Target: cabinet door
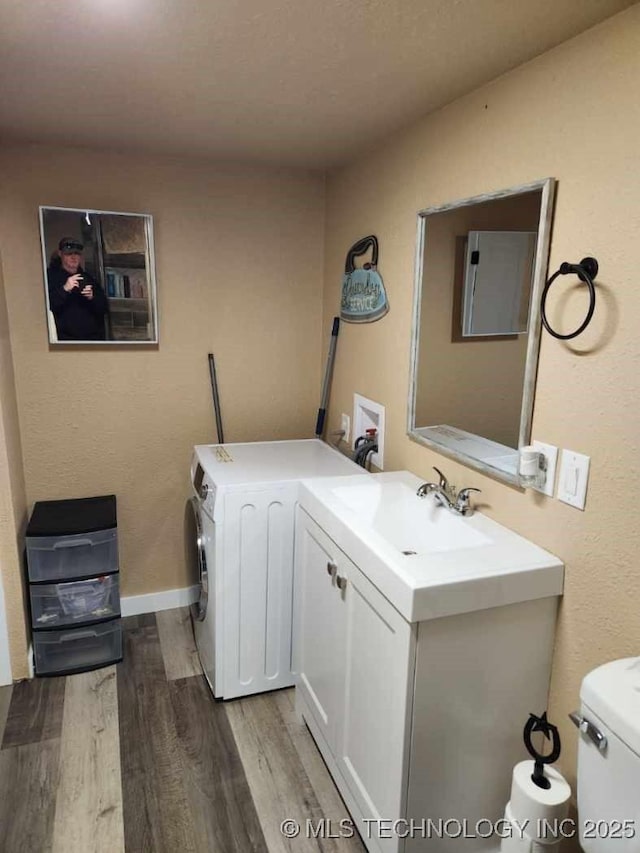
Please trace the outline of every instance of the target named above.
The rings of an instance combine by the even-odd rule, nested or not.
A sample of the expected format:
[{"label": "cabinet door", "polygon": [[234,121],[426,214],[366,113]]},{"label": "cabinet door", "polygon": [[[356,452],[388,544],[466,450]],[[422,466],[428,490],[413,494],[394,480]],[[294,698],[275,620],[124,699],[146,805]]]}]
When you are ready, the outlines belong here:
[{"label": "cabinet door", "polygon": [[298,507],[296,522],[294,626],[294,669],[296,673],[296,687],[301,693],[330,749],[335,749],[337,718],[341,708],[343,677],[344,608],[336,582],[337,564],[340,554],[339,550],[307,514]]},{"label": "cabinet door", "polygon": [[[365,818],[372,820],[395,820],[404,817],[408,771],[411,703],[415,657],[415,630],[351,562],[346,560],[344,573],[348,582],[341,594],[345,612],[346,628],[342,653],[344,660],[344,686],[336,755],[338,766]],[[383,838],[379,842],[381,850],[399,850],[397,838]],[[378,828],[370,824],[372,833]]]}]

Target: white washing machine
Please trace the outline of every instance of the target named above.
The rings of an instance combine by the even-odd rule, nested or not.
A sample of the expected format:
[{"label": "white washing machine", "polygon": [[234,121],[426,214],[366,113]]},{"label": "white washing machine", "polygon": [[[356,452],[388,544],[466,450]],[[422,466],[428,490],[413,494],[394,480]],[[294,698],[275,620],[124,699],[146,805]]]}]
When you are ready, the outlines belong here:
[{"label": "white washing machine", "polygon": [[294,683],[291,667],[294,519],[299,480],[312,477],[363,474],[363,469],[324,442],[316,439],[306,440],[195,446],[190,471],[194,495],[189,503],[187,540],[194,581],[200,588],[199,600],[191,607],[195,637],[203,669],[216,698],[228,699],[289,686]]}]

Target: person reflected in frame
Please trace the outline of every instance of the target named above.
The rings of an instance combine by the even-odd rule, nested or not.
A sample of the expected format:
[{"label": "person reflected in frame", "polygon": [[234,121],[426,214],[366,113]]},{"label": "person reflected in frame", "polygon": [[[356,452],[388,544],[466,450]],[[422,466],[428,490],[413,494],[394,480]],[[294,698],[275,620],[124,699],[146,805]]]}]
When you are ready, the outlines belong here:
[{"label": "person reflected in frame", "polygon": [[74,238],[63,238],[59,243],[57,252],[52,256],[47,272],[49,304],[55,320],[58,341],[94,341],[105,340],[105,321],[108,308],[107,299],[103,289],[97,281],[85,271],[82,265],[84,244]]}]

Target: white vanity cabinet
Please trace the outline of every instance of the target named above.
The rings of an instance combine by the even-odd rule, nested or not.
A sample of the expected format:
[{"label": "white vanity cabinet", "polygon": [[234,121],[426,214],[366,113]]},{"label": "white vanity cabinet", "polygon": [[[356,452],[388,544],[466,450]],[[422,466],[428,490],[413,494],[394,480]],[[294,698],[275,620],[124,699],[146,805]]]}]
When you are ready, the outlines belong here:
[{"label": "white vanity cabinet", "polygon": [[[369,514],[363,522],[335,495],[344,496],[343,482],[358,489],[358,500],[367,500],[361,489],[393,487],[394,506],[399,501],[396,485],[412,475],[399,474],[387,479],[342,478],[333,482],[304,481],[296,514],[293,628],[293,668],[296,679],[296,708],[310,730],[370,853],[475,853],[498,850],[501,841],[489,831],[504,815],[514,765],[527,757],[521,734],[530,713],[543,713],[547,705],[557,606],[562,587],[562,566],[557,559],[479,514],[470,521],[453,519],[460,528],[447,554],[423,555],[391,549],[376,531],[376,525],[389,524],[393,510]],[[451,519],[435,510],[436,523],[446,532]],[[400,535],[410,537],[414,528],[411,523]],[[420,502],[416,512],[427,513],[428,506]]]},{"label": "white vanity cabinet", "polygon": [[[404,814],[406,790],[406,763],[415,653],[415,630],[396,610],[310,517],[298,506],[296,522],[296,570],[294,612],[294,668],[297,673],[298,707],[304,706],[303,713],[353,815],[374,821],[391,818],[398,819]],[[380,839],[380,850],[398,851],[397,840]]]}]

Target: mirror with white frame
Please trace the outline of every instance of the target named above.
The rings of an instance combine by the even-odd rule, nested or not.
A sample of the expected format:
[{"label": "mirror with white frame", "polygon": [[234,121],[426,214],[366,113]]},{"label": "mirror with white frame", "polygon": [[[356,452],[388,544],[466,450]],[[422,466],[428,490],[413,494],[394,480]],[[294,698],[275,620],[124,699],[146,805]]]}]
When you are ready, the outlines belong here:
[{"label": "mirror with white frame", "polygon": [[408,435],[414,440],[467,465],[509,483],[517,484],[518,449],[529,443],[540,337],[540,301],[547,271],[555,180],[550,178],[517,187],[421,210],[418,214],[418,225],[408,420]]},{"label": "mirror with white frame", "polygon": [[150,215],[83,209],[40,207],[41,244],[44,272],[45,300],[50,344],[154,344],[158,342],[158,331],[152,219]]}]

